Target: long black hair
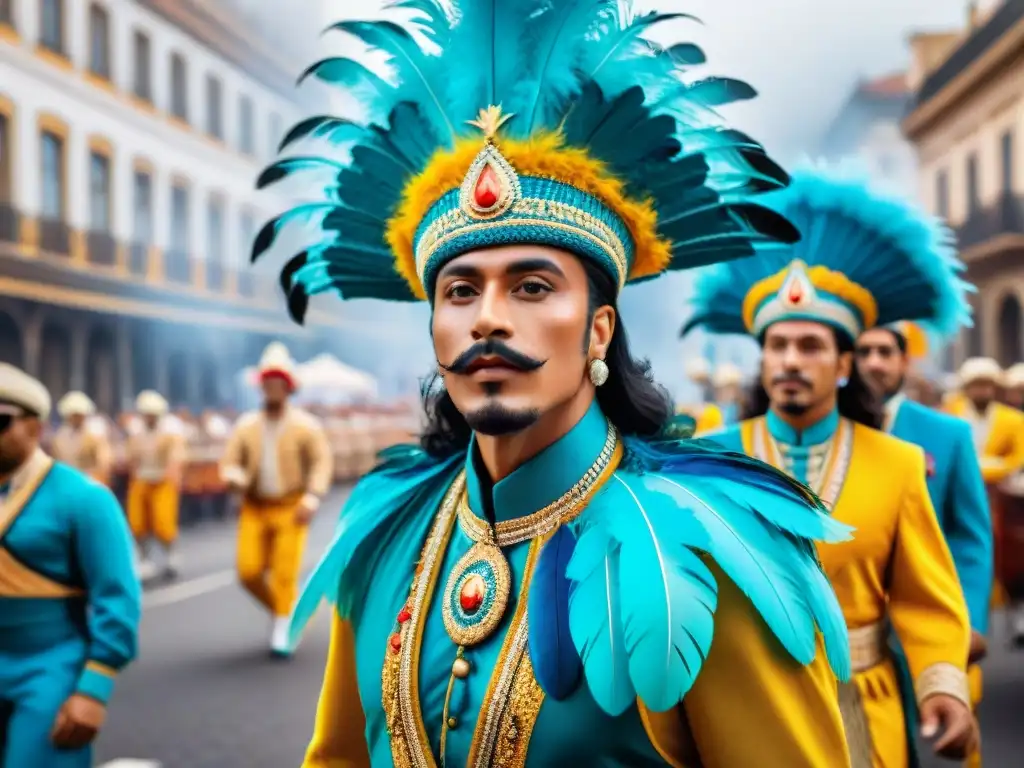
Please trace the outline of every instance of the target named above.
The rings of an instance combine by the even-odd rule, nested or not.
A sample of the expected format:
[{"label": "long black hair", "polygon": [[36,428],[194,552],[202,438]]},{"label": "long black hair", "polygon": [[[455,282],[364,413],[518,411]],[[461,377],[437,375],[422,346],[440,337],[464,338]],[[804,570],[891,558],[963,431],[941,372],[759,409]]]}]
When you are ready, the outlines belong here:
[{"label": "long black hair", "polygon": [[[627,333],[617,309],[615,284],[607,274],[587,260],[582,260],[588,281],[589,305],[588,326],[598,308],[609,305],[616,310],[616,323],[605,360],[609,369],[608,379],[596,392],[597,401],[605,416],[624,435],[653,436],[661,431],[673,413],[672,399],[666,389],[654,382],[649,361],[634,359],[629,347]],[[426,426],[420,437],[421,446],[432,455],[445,456],[468,448],[472,431],[435,372],[422,382],[421,393],[426,419]],[[589,346],[589,329],[584,344]]]},{"label": "long black hair", "polygon": [[[859,373],[858,366],[854,363],[851,367],[851,373],[845,386],[838,388],[837,405],[840,415],[850,420],[879,430],[884,425],[884,406],[882,401],[870,388]],[[770,409],[770,398],[762,383],[761,376],[757,376],[745,398],[742,416],[745,419],[762,416]],[[836,332],[835,337],[840,353],[852,353],[855,347],[846,335]]]}]

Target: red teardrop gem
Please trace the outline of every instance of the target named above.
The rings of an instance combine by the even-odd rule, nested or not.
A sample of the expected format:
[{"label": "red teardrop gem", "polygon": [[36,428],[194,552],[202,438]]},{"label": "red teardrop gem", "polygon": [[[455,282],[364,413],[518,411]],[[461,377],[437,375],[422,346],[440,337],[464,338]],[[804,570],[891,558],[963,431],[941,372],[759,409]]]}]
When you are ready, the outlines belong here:
[{"label": "red teardrop gem", "polygon": [[789,296],[790,303],[796,304],[800,302],[804,295],[802,287],[798,281],[794,281],[790,287]]},{"label": "red teardrop gem", "polygon": [[397,620],[400,624],[409,621],[411,618],[411,614],[409,610],[404,608],[398,613]]},{"label": "red teardrop gem", "polygon": [[482,577],[477,574],[473,574],[465,581],[460,592],[459,598],[462,609],[467,613],[471,614],[476,612],[483,603],[486,592],[486,585]]},{"label": "red teardrop gem", "polygon": [[400,651],[401,649],[402,642],[400,634],[395,633],[390,636],[389,643],[391,650],[396,653]]},{"label": "red teardrop gem", "polygon": [[479,208],[484,209],[492,208],[498,201],[501,193],[501,185],[497,173],[490,164],[486,164],[481,171],[477,179],[474,189],[474,201]]}]

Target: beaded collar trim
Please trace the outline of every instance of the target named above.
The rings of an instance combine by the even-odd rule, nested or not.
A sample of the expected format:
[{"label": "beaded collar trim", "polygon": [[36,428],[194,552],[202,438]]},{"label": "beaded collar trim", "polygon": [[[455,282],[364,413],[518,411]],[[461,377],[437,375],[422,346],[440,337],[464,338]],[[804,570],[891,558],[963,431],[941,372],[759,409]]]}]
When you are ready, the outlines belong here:
[{"label": "beaded collar trim", "polygon": [[608,467],[618,463],[612,461],[614,453],[621,450],[617,430],[609,424],[604,445],[594,463],[581,479],[560,497],[535,513],[511,520],[498,522],[492,530],[488,522],[479,517],[469,508],[466,495],[462,495],[458,507],[458,522],[464,533],[474,542],[492,541],[503,548],[527,541],[551,532],[559,525],[573,520],[580,514]]},{"label": "beaded collar trim", "polygon": [[[825,503],[829,510],[833,510],[843,487],[851,463],[854,431],[852,423],[844,418],[839,421],[837,429],[831,440],[828,453],[824,460],[821,471],[816,478],[811,478],[810,487]],[[753,456],[783,471],[787,471],[780,448],[770,433],[766,420],[762,417],[754,424],[752,452]]]}]

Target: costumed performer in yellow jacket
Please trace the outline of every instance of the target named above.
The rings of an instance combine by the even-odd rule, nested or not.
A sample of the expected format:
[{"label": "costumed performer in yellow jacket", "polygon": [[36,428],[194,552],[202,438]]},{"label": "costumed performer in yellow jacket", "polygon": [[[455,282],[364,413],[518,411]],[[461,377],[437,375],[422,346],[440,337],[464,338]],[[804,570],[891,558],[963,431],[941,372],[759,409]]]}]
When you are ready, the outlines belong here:
[{"label": "costumed performer in yellow jacket", "polygon": [[[180,555],[175,549],[179,531],[180,491],[187,458],[187,444],[183,426],[178,418],[169,413],[169,405],[163,396],[152,390],[143,390],[136,398],[135,409],[141,420],[141,425],[127,436],[126,452],[129,468],[129,483],[126,502],[128,521],[139,548],[138,572],[141,579],[146,580],[159,575],[166,579],[175,578],[180,568]],[[159,547],[162,552],[162,566],[154,559]]]},{"label": "costumed performer in yellow jacket", "polygon": [[[378,99],[365,102],[368,126],[323,117],[302,121],[290,138],[341,126],[352,147],[329,189],[307,174],[323,201],[297,207],[266,225],[256,240],[255,257],[272,247],[280,230],[320,206],[323,222],[281,273],[292,315],[302,318],[310,294],[332,290],[347,298],[429,302],[433,350],[441,376],[425,389],[426,431],[419,446],[397,445],[354,489],[340,516],[336,537],[295,607],[296,632],[326,595],[334,604],[333,640],[306,766],[703,766],[707,768],[842,768],[849,764],[832,672],[845,676],[850,661],[841,611],[814,554],[813,539],[837,540],[848,535],[801,485],[760,461],[663,436],[673,402],[633,356],[615,304],[625,284],[709,261],[753,255],[753,242],[790,240],[795,234],[786,220],[761,208],[744,193],[785,184],[786,176],[749,137],[704,122],[704,103],[751,92],[744,84],[715,79],[692,89],[675,78],[679,55],[701,56],[685,44],[666,51],[633,43],[659,16],[638,15],[627,3],[576,4],[565,0],[417,2],[423,37],[392,21],[344,21],[338,26],[391,54],[398,86],[376,78]],[[265,182],[337,164],[332,158],[283,159],[265,171]],[[337,60],[323,76],[360,65]]]},{"label": "costumed performer in yellow jacket", "polygon": [[924,735],[941,755],[962,760],[977,740],[966,675],[971,632],[966,604],[949,549],[929,498],[924,451],[882,432],[882,408],[854,366],[854,342],[865,330],[903,318],[931,322],[943,331],[960,324],[969,311],[957,284],[958,267],[947,233],[899,199],[888,198],[870,188],[855,167],[808,167],[793,173],[790,187],[764,196],[771,208],[791,218],[804,237],[789,250],[715,266],[696,278],[694,315],[688,326],[720,333],[748,333],[762,348],[761,374],[744,421],[711,437],[719,444],[769,462],[810,486],[831,510],[834,518],[855,528],[852,542],[819,545],[820,558],[839,598],[850,634],[854,680],[840,687],[840,701],[854,768],[907,768],[909,753],[896,667],[886,648],[890,630],[896,633],[908,660],[916,699]]},{"label": "costumed performer in yellow jacket", "polygon": [[231,489],[242,494],[237,541],[237,573],[242,586],[270,613],[272,620],[270,643],[272,656],[286,659],[291,653],[288,641],[288,621],[298,593],[298,584],[309,525],[333,480],[333,457],[324,429],[315,417],[287,401],[297,387],[295,365],[285,345],[276,342],[269,345],[259,361],[258,372],[264,400],[262,408],[239,417],[228,440],[221,464],[221,476]]},{"label": "costumed performer in yellow jacket", "polygon": [[105,423],[96,416],[96,408],[92,400],[83,392],[73,391],[64,395],[58,402],[57,409],[63,423],[54,436],[51,447],[53,457],[78,469],[102,484],[109,485],[113,466],[113,453]]},{"label": "costumed performer in yellow jacket", "polygon": [[1000,389],[1004,381],[1004,373],[1000,365],[993,358],[975,357],[965,361],[958,372],[958,392],[949,398],[943,407],[946,412],[966,420],[971,426],[974,442],[986,484],[996,485],[1024,467],[1024,413],[1004,404],[999,401]]}]

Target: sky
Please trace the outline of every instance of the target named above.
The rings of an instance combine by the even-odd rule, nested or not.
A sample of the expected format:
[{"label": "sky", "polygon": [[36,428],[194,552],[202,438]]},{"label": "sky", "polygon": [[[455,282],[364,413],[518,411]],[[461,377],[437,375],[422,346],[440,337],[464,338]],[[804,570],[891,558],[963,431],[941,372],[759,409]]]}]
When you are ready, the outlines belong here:
[{"label": "sky", "polygon": [[[759,91],[759,99],[727,109],[724,117],[762,142],[783,161],[813,151],[815,143],[861,78],[871,78],[906,69],[909,61],[908,35],[913,32],[962,28],[968,15],[966,0],[696,0],[642,1],[639,8],[689,12],[702,20],[702,24],[682,22],[658,36],[676,41],[687,40],[699,44],[707,53],[708,64],[694,71],[694,76],[723,75],[746,80]],[[636,352],[651,359],[658,378],[683,397],[691,395],[683,381],[684,358],[704,353],[706,340],[697,336],[681,342],[677,332],[685,319],[689,282],[686,276],[675,275],[624,292],[621,309]],[[389,323],[408,323],[411,330],[406,338],[390,337],[386,344],[368,338],[352,345],[352,364],[373,368],[379,376],[408,376],[429,370],[433,361],[425,329],[428,313],[421,307],[386,308],[370,302],[359,302],[358,315],[362,318],[387,318]],[[323,25],[338,17],[377,17],[380,1],[308,0],[321,6]],[[752,366],[757,354],[745,340],[729,340],[717,348],[717,357]]]}]

